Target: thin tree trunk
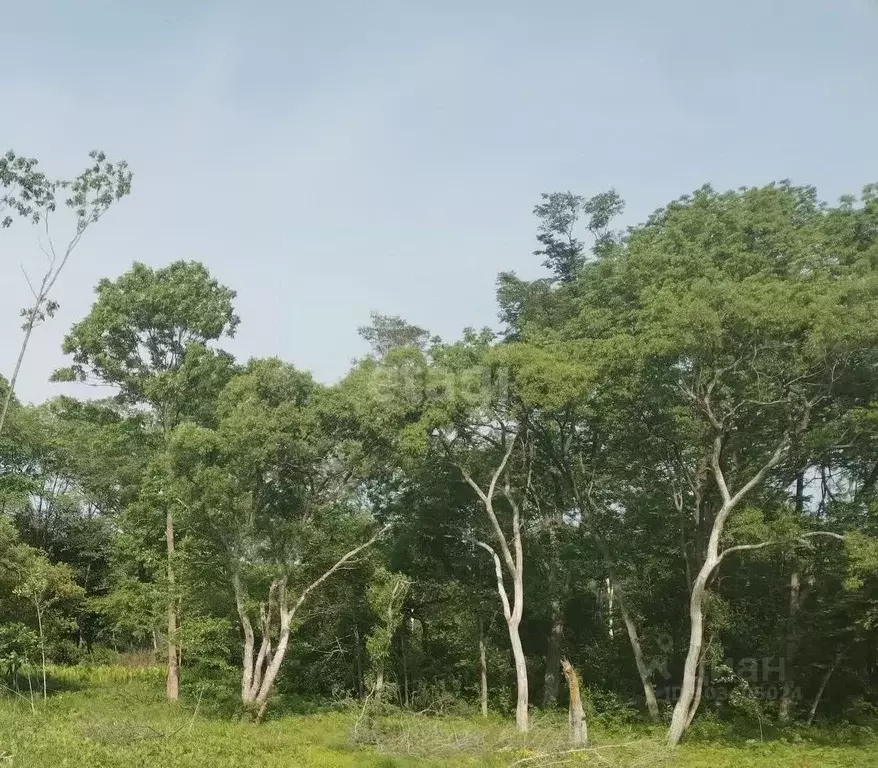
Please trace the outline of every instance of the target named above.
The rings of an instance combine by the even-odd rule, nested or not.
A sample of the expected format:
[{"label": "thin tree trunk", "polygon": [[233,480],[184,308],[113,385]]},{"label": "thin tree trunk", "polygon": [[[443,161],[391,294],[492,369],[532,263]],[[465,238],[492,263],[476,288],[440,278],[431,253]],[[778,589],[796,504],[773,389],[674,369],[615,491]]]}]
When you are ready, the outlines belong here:
[{"label": "thin tree trunk", "polygon": [[528,682],[525,656],[521,642],[519,630],[523,597],[523,581],[520,572],[513,568],[514,592],[514,610],[510,605],[510,601],[505,589],[502,566],[499,555],[487,544],[478,540],[477,544],[487,550],[494,559],[498,593],[501,600],[509,634],[516,677],[516,729],[520,732],[526,732],[529,726],[528,715]]},{"label": "thin tree trunk", "polygon": [[582,703],[578,676],[568,659],[562,659],[560,664],[568,683],[569,693],[569,709],[571,733],[571,742],[575,745],[587,745],[588,739],[587,724]]},{"label": "thin tree trunk", "polygon": [[623,594],[621,590],[617,595],[620,612],[624,622],[634,657],[636,666],[641,682],[648,712],[651,720],[655,723],[660,719],[660,715],[655,693],[650,677],[650,672],[646,664],[642,648],[634,621],[627,609]]},{"label": "thin tree trunk", "polygon": [[690,599],[690,641],[684,667],[684,671],[679,698],[674,708],[668,735],[669,746],[676,746],[680,741],[688,725],[691,710],[696,691],[698,669],[703,650],[704,614],[704,602],[706,594],[706,582],[718,563],[709,558],[702,567],[694,582]]},{"label": "thin tree trunk", "polygon": [[793,703],[794,680],[792,674],[792,668],[798,648],[798,624],[797,617],[801,601],[801,588],[798,570],[793,570],[790,577],[789,613],[786,628],[786,640],[785,657],[783,666],[784,677],[779,705],[778,717],[781,722],[789,722]]},{"label": "thin tree trunk", "polygon": [[[654,691],[650,678],[650,672],[645,662],[644,656],[635,623],[627,608],[624,595],[624,589],[620,587],[619,583],[608,576],[607,580],[608,594],[610,600],[609,611],[610,615],[609,636],[613,638],[612,609],[612,599],[615,595],[625,625],[639,677],[640,677],[646,704],[650,717],[654,721],[659,721],[660,715]],[[613,561],[608,544],[592,529],[592,535],[604,560],[606,567],[612,576],[614,570]],[[581,510],[586,509],[580,500],[578,503]]]},{"label": "thin tree trunk", "polygon": [[364,695],[364,683],[362,657],[362,650],[360,636],[357,624],[355,623],[353,628],[355,648],[356,680],[358,698],[362,699]]},{"label": "thin tree trunk", "polygon": [[483,621],[480,616],[478,621],[479,639],[480,684],[480,691],[481,713],[483,718],[488,718],[488,691],[487,668],[487,649]]},{"label": "thin tree trunk", "polygon": [[3,407],[0,413],[0,435],[2,433],[14,393],[15,388],[29,341],[35,324],[39,306],[37,303],[28,315],[28,319],[25,329],[25,334],[13,372],[8,384],[8,390],[4,399]]},{"label": "thin tree trunk", "polygon": [[816,715],[817,710],[830,678],[837,666],[841,658],[840,654],[828,669],[823,677],[820,685],[809,712],[807,723],[808,726],[811,726]]},{"label": "thin tree trunk", "polygon": [[46,700],[47,696],[47,684],[46,665],[45,642],[42,618],[42,611],[38,603],[36,609],[40,641],[40,645],[42,668],[43,699]]},{"label": "thin tree trunk", "polygon": [[[789,722],[793,704],[793,695],[794,687],[793,668],[798,649],[798,615],[802,602],[800,578],[798,569],[794,567],[790,577],[789,611],[786,626],[785,656],[783,664],[784,676],[779,704],[778,717],[781,722]],[[797,515],[801,515],[804,509],[804,472],[799,471],[796,477],[795,502],[795,508]]]},{"label": "thin tree trunk", "polygon": [[251,689],[254,671],[254,652],[255,640],[251,622],[247,613],[243,590],[239,575],[235,573],[232,580],[237,610],[244,637],[241,693],[243,702],[247,703],[251,696]]},{"label": "thin tree trunk", "polygon": [[608,633],[610,640],[614,639],[613,599],[614,597],[613,584],[608,576],[606,579],[608,602],[608,610],[607,614],[608,618]]},{"label": "thin tree trunk", "polygon": [[520,732],[525,732],[529,729],[528,708],[528,681],[525,655],[521,643],[518,620],[508,621],[508,626],[514,661],[517,689],[516,712],[516,729]]},{"label": "thin tree trunk", "polygon": [[698,674],[694,698],[690,707],[686,723],[687,730],[691,726],[700,704],[706,675],[706,671],[707,653],[703,654],[698,667]]},{"label": "thin tree trunk", "polygon": [[288,646],[292,615],[281,609],[281,630],[277,646],[266,670],[259,691],[254,700],[255,704],[258,708],[256,718],[257,722],[263,720],[267,709],[268,700]]},{"label": "thin tree trunk", "polygon": [[376,673],[376,680],[374,688],[374,696],[376,700],[380,702],[382,699],[384,684],[384,664],[382,661],[378,667]]},{"label": "thin tree trunk", "polygon": [[175,549],[173,512],[169,506],[166,512],[167,577],[168,585],[168,607],[167,611],[168,633],[168,644],[166,693],[168,701],[177,701],[179,697],[179,661],[177,645],[178,619],[175,589],[176,584],[175,580],[174,553]]},{"label": "thin tree trunk", "polygon": [[409,706],[409,675],[407,654],[406,647],[406,632],[402,631],[400,638],[401,653],[403,672],[403,706],[408,709]]},{"label": "thin tree trunk", "polygon": [[[481,540],[474,542],[490,553],[494,561],[498,594],[501,600],[510,638],[516,675],[517,696],[516,707],[516,729],[520,732],[525,732],[529,729],[528,708],[528,683],[526,663],[520,637],[519,627],[523,612],[524,593],[523,586],[523,549],[521,535],[521,509],[511,491],[508,475],[504,477],[503,494],[512,510],[512,519],[511,523],[512,537],[511,547],[495,513],[493,502],[497,484],[504,471],[519,436],[514,435],[509,441],[505,452],[491,479],[486,493],[460,464],[456,465],[464,478],[480,499],[492,525],[503,557],[503,564],[495,549]],[[504,563],[513,581],[513,596],[511,604],[506,591],[503,576]],[[526,487],[530,487],[531,474],[528,470]],[[527,490],[522,497],[527,498]]]},{"label": "thin tree trunk", "polygon": [[543,707],[547,709],[554,708],[557,704],[558,696],[561,644],[564,629],[563,618],[560,601],[556,599],[552,601],[552,617],[547,646],[544,681]]}]

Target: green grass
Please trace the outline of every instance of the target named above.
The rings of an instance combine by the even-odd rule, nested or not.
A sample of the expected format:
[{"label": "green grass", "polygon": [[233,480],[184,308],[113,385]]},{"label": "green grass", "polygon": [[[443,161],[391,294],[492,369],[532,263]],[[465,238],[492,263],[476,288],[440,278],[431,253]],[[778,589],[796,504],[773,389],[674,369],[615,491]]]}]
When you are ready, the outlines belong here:
[{"label": "green grass", "polygon": [[207,768],[343,766],[402,768],[409,766],[517,766],[528,768],[545,765],[642,766],[657,765],[712,768],[843,766],[870,768],[878,767],[878,747],[867,731],[844,735],[862,742],[857,746],[827,744],[835,738],[830,731],[807,731],[809,741],[796,733],[797,743],[755,740],[731,736],[720,725],[708,723],[696,730],[687,744],[671,754],[662,746],[660,730],[636,726],[609,727],[599,721],[592,724],[593,750],[569,753],[563,715],[536,718],[532,731],[524,737],[514,733],[507,718],[476,719],[464,717],[390,714],[359,719],[357,709],[280,715],[261,726],[242,722],[220,715],[210,697],[191,691],[179,705],[164,703],[160,671],[117,668],[69,669],[52,670],[53,691],[45,703],[37,699],[33,712],[26,686],[24,697],[11,694],[0,697],[0,768],[59,768],[63,766],[110,768]]}]

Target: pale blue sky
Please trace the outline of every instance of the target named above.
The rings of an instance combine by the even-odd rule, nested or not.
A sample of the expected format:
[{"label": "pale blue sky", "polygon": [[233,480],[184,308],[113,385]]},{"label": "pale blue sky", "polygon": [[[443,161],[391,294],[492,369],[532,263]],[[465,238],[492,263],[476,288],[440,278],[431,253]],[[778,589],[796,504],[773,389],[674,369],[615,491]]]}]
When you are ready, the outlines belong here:
[{"label": "pale blue sky", "polygon": [[[467,325],[495,324],[494,280],[501,269],[540,275],[531,210],[542,191],[571,189],[587,196],[614,185],[628,202],[627,223],[707,181],[724,188],[785,178],[816,185],[829,200],[878,179],[878,4],[872,0],[691,0],[397,2],[128,2],[91,0],[19,3],[3,0],[4,56],[0,146],[39,157],[48,172],[76,172],[93,146],[128,159],[136,173],[133,195],[87,236],[58,285],[59,315],[37,331],[20,380],[20,398],[34,402],[62,391],[46,379],[63,360],[59,344],[66,329],[87,312],[98,278],[119,275],[136,259],[157,266],[179,258],[202,260],[220,280],[237,290],[241,329],[229,348],[242,358],[277,354],[329,381],[366,350],[355,332],[373,310],[398,314],[449,339]],[[0,235],[0,370],[9,375],[19,343],[17,311],[28,299],[18,263],[35,268],[40,256],[31,232],[21,225]]]}]

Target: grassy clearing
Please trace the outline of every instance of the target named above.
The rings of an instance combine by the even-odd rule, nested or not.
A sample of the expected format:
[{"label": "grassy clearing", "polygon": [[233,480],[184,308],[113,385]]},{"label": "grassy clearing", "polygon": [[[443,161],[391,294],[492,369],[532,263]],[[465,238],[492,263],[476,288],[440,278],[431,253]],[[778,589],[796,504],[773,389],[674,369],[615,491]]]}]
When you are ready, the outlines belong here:
[{"label": "grassy clearing", "polygon": [[[308,766],[359,766],[383,768],[414,766],[519,766],[525,768],[548,765],[731,767],[770,766],[795,768],[833,766],[873,768],[878,765],[878,747],[867,732],[843,734],[844,739],[860,740],[858,746],[811,742],[749,741],[716,743],[729,735],[716,724],[705,724],[679,751],[670,754],[661,746],[661,731],[632,726],[610,728],[598,722],[592,724],[593,749],[569,753],[563,717],[537,717],[532,732],[523,737],[514,733],[506,719],[477,719],[451,716],[399,715],[360,718],[355,709],[282,715],[259,727],[218,715],[208,697],[200,701],[196,692],[174,707],[164,702],[161,674],[156,670],[101,668],[92,670],[66,669],[53,671],[54,691],[45,704],[37,700],[34,714],[28,699],[10,694],[0,699],[0,765],[21,768],[68,766],[110,768],[170,767],[191,768],[238,768],[246,764],[268,768]],[[824,742],[835,738],[830,731],[815,731]]]}]

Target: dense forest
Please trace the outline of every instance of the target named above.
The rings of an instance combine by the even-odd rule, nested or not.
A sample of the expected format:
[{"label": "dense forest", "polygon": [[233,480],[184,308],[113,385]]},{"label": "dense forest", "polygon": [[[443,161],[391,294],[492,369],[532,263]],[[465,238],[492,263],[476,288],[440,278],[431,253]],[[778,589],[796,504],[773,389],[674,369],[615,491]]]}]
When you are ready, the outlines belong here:
[{"label": "dense forest", "polygon": [[[440,713],[459,707],[510,720],[523,733],[542,712],[570,711],[575,743],[586,743],[592,713],[661,724],[672,747],[701,719],[749,718],[760,723],[876,722],[878,699],[878,185],[827,204],[814,188],[783,182],[725,192],[703,186],[623,229],[624,201],[613,189],[588,198],[568,191],[543,194],[534,208],[535,260],[546,271],[534,281],[504,271],[496,282],[497,325],[444,340],[396,316],[375,313],[358,332],[371,349],[331,385],[281,358],[237,360],[222,347],[238,328],[234,287],[222,285],[196,260],[151,267],[141,263],[97,283],[92,308],[63,338],[68,364],[53,380],[101,385],[103,397],[59,396],[35,406],[15,386],[31,338],[55,313],[53,290],[88,244],[89,230],[116,206],[138,204],[129,168],[97,152],[80,177],[58,182],[42,174],[36,161],[10,153],[0,160],[0,243],[5,227],[44,230],[45,274],[20,276],[16,257],[3,251],[3,280],[28,280],[34,301],[23,310],[21,356],[2,361],[0,433],[0,663],[9,697],[45,698],[53,672],[69,665],[162,665],[168,700],[203,697],[229,716],[264,721],[293,701],[354,701],[357,707]],[[448,296],[448,312],[466,318],[466,310]],[[63,213],[71,231],[50,229]]]}]

